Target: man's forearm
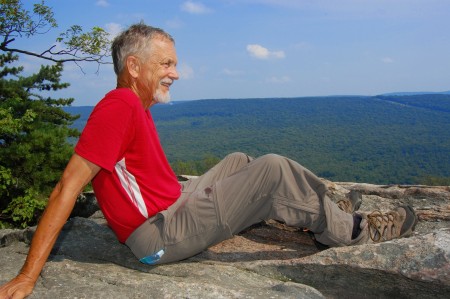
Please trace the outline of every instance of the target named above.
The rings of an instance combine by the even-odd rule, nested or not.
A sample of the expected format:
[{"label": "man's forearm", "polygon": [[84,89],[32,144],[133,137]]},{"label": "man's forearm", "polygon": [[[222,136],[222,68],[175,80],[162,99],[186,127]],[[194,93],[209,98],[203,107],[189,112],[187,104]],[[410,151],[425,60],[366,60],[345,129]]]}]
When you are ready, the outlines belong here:
[{"label": "man's forearm", "polygon": [[50,196],[48,204],[34,234],[29,252],[21,273],[36,282],[43,267],[64,224],[70,215],[79,194],[98,172],[100,167],[84,159],[75,153],[70,160],[59,182],[54,189]]},{"label": "man's forearm", "polygon": [[23,298],[31,293],[43,267],[62,228],[69,216],[73,208],[79,193],[83,190],[84,186],[100,171],[100,167],[79,156],[75,153],[70,160],[64,172],[60,181],[54,189],[49,199],[48,204],[34,234],[29,252],[26,260],[20,272],[20,274],[4,285],[0,287],[0,298]]},{"label": "man's forearm", "polygon": [[69,217],[74,205],[78,194],[70,194],[62,189],[63,187],[61,181],[55,188],[51,195],[47,206],[34,235],[28,255],[24,265],[21,270],[21,274],[31,279],[36,282],[45,263],[63,226]]}]

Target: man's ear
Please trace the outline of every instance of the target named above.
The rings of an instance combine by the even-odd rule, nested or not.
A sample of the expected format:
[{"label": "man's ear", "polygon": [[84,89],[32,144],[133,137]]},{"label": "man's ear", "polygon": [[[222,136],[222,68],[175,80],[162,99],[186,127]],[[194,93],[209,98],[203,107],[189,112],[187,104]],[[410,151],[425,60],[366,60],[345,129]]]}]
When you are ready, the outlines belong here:
[{"label": "man's ear", "polygon": [[139,76],[140,70],[140,62],[138,58],[134,56],[128,56],[126,60],[126,63],[127,69],[129,73],[132,78],[136,78]]}]

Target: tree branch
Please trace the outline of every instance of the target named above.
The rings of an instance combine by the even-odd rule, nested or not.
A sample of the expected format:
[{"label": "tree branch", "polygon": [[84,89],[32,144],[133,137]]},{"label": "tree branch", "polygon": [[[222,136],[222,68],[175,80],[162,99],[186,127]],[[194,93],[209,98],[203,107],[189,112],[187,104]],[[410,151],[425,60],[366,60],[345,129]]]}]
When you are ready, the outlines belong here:
[{"label": "tree branch", "polygon": [[[65,51],[60,51],[56,53],[53,53],[48,50],[43,52],[41,55],[37,53],[19,49],[8,48],[4,47],[0,48],[0,49],[6,52],[15,52],[40,58],[54,62],[64,63],[65,62],[80,62],[84,61],[89,62],[96,62],[99,64],[112,64],[112,62],[102,61],[102,59],[108,55],[104,54],[95,56],[77,57],[69,52]],[[56,55],[69,55],[73,58],[55,58],[43,55],[43,54],[47,52]]]}]

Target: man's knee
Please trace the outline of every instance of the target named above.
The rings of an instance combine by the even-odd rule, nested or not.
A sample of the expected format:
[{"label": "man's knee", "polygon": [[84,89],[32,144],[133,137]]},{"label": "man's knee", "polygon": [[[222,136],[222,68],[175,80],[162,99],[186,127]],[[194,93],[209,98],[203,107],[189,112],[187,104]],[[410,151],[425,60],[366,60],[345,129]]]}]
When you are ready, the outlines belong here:
[{"label": "man's knee", "polygon": [[283,170],[281,169],[284,169],[286,164],[286,158],[277,154],[274,154],[270,153],[272,154],[267,154],[260,157],[255,161],[258,161],[256,165],[254,166],[258,165],[257,167],[259,172],[264,173],[270,173],[270,176],[277,180],[283,175]]},{"label": "man's knee", "polygon": [[286,158],[280,155],[271,153],[269,154],[267,154],[260,157],[266,164],[273,166],[279,166],[280,164],[281,163],[286,160]]},{"label": "man's knee", "polygon": [[227,155],[226,158],[226,159],[230,159],[239,161],[243,161],[247,163],[251,161],[252,159],[251,157],[244,153],[240,152],[234,152],[232,153]]}]

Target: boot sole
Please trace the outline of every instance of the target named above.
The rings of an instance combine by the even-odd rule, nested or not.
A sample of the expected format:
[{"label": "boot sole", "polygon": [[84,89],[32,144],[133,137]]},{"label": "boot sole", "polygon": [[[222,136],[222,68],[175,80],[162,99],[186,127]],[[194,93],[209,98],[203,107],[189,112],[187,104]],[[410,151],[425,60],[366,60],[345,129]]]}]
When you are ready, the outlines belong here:
[{"label": "boot sole", "polygon": [[412,206],[407,205],[403,205],[398,208],[402,208],[405,210],[406,214],[406,218],[404,223],[403,223],[399,238],[411,236],[413,232],[414,231],[418,221],[418,218]]}]

